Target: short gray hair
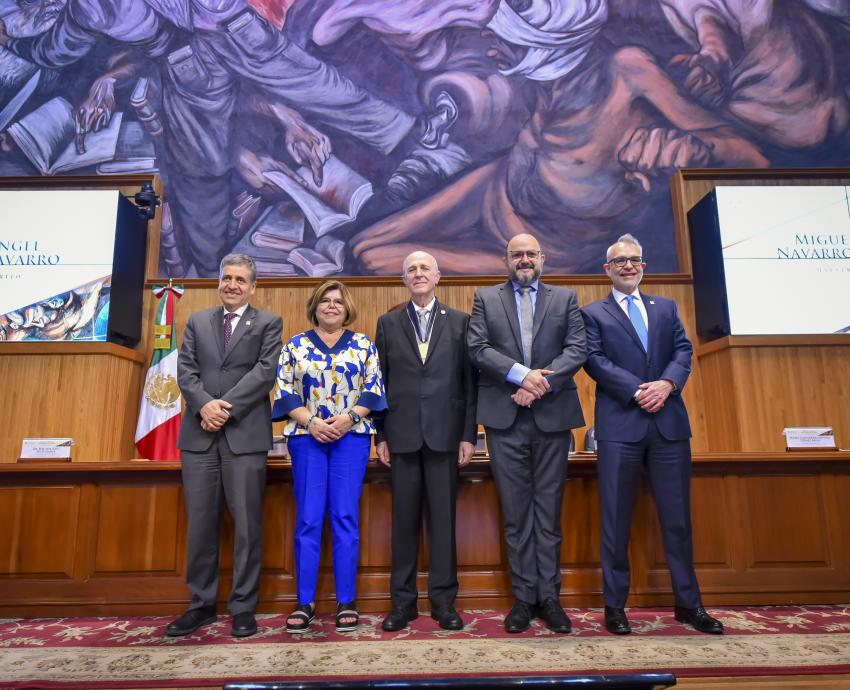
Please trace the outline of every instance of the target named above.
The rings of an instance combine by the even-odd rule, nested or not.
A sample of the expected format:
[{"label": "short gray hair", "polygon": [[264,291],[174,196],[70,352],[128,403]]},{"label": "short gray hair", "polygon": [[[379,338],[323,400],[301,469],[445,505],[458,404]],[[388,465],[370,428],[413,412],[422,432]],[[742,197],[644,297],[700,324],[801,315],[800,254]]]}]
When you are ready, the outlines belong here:
[{"label": "short gray hair", "polygon": [[219,279],[223,274],[225,266],[244,266],[249,267],[251,283],[256,283],[256,265],[253,259],[249,255],[241,253],[231,253],[223,257],[220,264]]},{"label": "short gray hair", "polygon": [[437,259],[433,255],[428,252],[424,250],[415,250],[406,256],[403,261],[402,272],[403,277],[406,273],[410,257],[416,254],[422,254],[428,257],[434,271],[439,273],[439,269]]},{"label": "short gray hair", "polygon": [[633,235],[629,233],[625,233],[619,237],[615,243],[608,247],[606,251],[606,263],[612,249],[618,244],[623,243],[632,244],[638,247],[642,254],[643,252],[641,243]]}]

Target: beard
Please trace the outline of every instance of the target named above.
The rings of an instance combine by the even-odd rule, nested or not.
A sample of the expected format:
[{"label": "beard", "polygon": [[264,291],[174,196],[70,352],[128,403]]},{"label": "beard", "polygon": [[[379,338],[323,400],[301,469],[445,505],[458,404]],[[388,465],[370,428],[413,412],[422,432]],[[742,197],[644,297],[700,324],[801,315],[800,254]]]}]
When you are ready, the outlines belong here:
[{"label": "beard", "polygon": [[540,278],[542,271],[541,265],[536,265],[531,274],[519,274],[517,270],[524,267],[520,266],[515,267],[511,266],[509,270],[509,276],[512,281],[523,287],[530,285]]}]

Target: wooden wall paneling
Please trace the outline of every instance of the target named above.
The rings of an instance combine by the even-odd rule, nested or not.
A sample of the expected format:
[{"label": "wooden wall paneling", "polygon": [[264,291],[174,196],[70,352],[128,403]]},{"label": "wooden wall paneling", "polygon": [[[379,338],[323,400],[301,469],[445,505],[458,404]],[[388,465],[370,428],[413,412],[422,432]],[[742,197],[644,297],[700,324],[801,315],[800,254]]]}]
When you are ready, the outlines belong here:
[{"label": "wooden wall paneling", "polygon": [[850,382],[835,373],[845,370],[850,362],[850,345],[782,346],[780,340],[760,339],[750,346],[749,340],[727,339],[729,347],[705,346],[705,353],[698,356],[700,367],[710,374],[703,378],[702,388],[704,399],[701,406],[706,417],[709,437],[709,446],[712,451],[781,451],[785,446],[782,429],[789,426],[833,426],[838,444],[850,438],[850,407],[843,402],[850,399]]},{"label": "wooden wall paneling", "polygon": [[743,486],[746,496],[747,523],[750,540],[748,569],[752,571],[794,567],[823,568],[829,565],[828,532],[819,477],[815,475],[810,476],[748,477],[743,480]]},{"label": "wooden wall paneling", "polygon": [[832,561],[836,568],[840,570],[850,572],[850,503],[847,499],[850,494],[850,475],[834,474],[827,474],[822,477],[824,495],[827,497],[827,513],[828,519]]},{"label": "wooden wall paneling", "polygon": [[707,450],[714,452],[731,452],[741,450],[741,425],[748,422],[739,413],[738,391],[731,353],[727,351],[714,353],[710,356],[695,357],[702,373],[700,389],[701,397],[699,406],[706,430]]},{"label": "wooden wall paneling", "polygon": [[[179,487],[179,466],[165,468],[114,463],[97,470],[83,464],[38,470],[12,466],[0,471],[8,487],[0,495],[0,564],[27,572],[0,574],[0,614],[32,613],[178,613],[190,597],[184,583],[185,520],[174,490]],[[850,577],[847,493],[850,483],[846,454],[794,455],[779,453],[767,456],[729,455],[695,457],[693,507],[696,562],[706,605],[753,603],[824,603],[846,599]],[[485,464],[478,463],[462,473],[458,513],[460,606],[503,606],[512,600],[496,490]],[[563,603],[574,606],[600,606],[601,580],[598,569],[598,511],[593,459],[578,457],[573,463],[564,506]],[[295,582],[291,572],[291,525],[280,527],[292,514],[289,472],[283,465],[272,464],[266,509],[265,565],[262,577],[260,611],[288,611],[295,599]],[[363,517],[363,554],[358,585],[358,602],[363,612],[385,610],[389,605],[389,495],[386,471],[373,467],[367,475]],[[672,597],[652,502],[645,486],[640,497],[632,541],[633,584],[630,605],[670,604]],[[177,515],[177,538],[172,541],[177,567],[165,570],[143,542],[151,528],[128,526],[139,507],[121,505],[135,500],[131,488],[143,499],[164,506],[163,515]],[[324,612],[334,609],[334,590],[330,560],[324,561],[318,599]],[[230,584],[229,534],[222,537],[222,571],[220,601],[223,610]],[[127,553],[119,553],[118,538],[105,539],[102,521],[111,519],[132,544],[126,544]],[[29,526],[37,521],[39,525],[59,525],[62,529],[46,529],[48,536],[32,539]],[[55,497],[68,495],[69,487],[78,494],[75,510]],[[423,606],[427,606],[424,568],[420,573]],[[45,579],[39,571],[52,569],[62,572]]]},{"label": "wooden wall paneling", "polygon": [[0,530],[0,582],[7,577],[68,580],[74,577],[79,535],[78,526],[81,490],[79,486],[67,485],[63,486],[31,486],[4,488],[0,489],[0,525],[4,525],[4,529]]},{"label": "wooden wall paneling", "polygon": [[[16,462],[23,437],[73,437],[77,445],[71,450],[74,461],[117,460],[132,457],[132,442],[137,417],[142,365],[141,360],[114,354],[118,346],[102,343],[82,344],[58,344],[60,348],[51,348],[51,344],[6,343],[0,353],[0,378],[6,386],[6,394],[0,402],[0,415],[7,421],[0,442],[0,462]],[[34,354],[34,348],[45,348],[44,354]],[[93,350],[94,345],[102,348],[102,355]],[[74,345],[82,346],[77,353],[72,352]]]},{"label": "wooden wall paneling", "polygon": [[144,573],[150,576],[162,575],[180,576],[179,567],[183,554],[178,551],[179,533],[182,521],[183,504],[179,487],[175,485],[165,486],[126,486],[106,485],[100,488],[96,526],[95,562],[93,568],[93,576],[123,576]]},{"label": "wooden wall paneling", "polygon": [[[588,464],[585,459],[580,470],[571,471],[566,487],[561,519],[562,536],[561,559],[562,584],[561,597],[564,602],[574,606],[591,596],[599,597],[593,605],[602,605],[602,578],[600,560],[600,536],[598,486],[594,472],[588,470]],[[571,460],[577,468],[578,463]]]}]

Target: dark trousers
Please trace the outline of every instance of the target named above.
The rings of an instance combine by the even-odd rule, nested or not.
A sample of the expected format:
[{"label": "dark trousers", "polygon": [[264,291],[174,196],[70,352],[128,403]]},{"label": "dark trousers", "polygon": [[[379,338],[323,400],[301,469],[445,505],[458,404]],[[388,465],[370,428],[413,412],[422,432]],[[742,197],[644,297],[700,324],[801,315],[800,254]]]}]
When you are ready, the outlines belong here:
[{"label": "dark trousers", "polygon": [[691,457],[689,439],[673,441],[663,438],[653,421],[645,438],[638,442],[597,441],[597,463],[601,516],[601,559],[603,574],[605,606],[624,607],[628,596],[630,581],[630,569],[628,549],[632,517],[642,470],[646,470],[654,498],[673,589],[676,605],[693,608],[701,605],[700,591],[693,563],[693,552],[690,501]]},{"label": "dark trousers", "polygon": [[418,452],[391,455],[391,469],[393,500],[391,591],[393,606],[402,608],[415,607],[418,596],[417,583],[417,562],[422,506],[426,507],[430,545],[428,591],[432,607],[437,608],[453,605],[458,589],[455,527],[458,468],[458,452],[435,452],[424,445]]},{"label": "dark trousers", "polygon": [[219,529],[223,494],[234,524],[233,585],[228,600],[228,609],[232,615],[255,610],[258,596],[261,559],[263,499],[266,481],[267,452],[237,455],[231,451],[223,433],[219,433],[210,449],[205,452],[182,451],[182,474],[184,499],[188,517],[187,560],[187,583],[192,595],[189,608],[214,607],[217,599],[219,579]]},{"label": "dark trousers", "polygon": [[570,436],[569,430],[553,433],[543,432],[536,426],[531,409],[521,408],[513,425],[507,429],[486,428],[491,469],[499,493],[514,596],[530,604],[538,604],[551,597],[559,598],[561,578],[560,563],[562,537],[561,518]]}]

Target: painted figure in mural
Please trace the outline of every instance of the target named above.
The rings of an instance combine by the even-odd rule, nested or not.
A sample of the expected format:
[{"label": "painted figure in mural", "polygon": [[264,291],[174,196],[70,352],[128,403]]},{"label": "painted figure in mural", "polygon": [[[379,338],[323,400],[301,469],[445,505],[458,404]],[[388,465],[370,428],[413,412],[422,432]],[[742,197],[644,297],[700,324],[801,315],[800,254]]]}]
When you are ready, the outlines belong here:
[{"label": "painted figure in mural", "polygon": [[[677,166],[839,165],[850,152],[847,59],[850,55],[850,8],[833,0],[655,0],[155,0],[0,0],[0,112],[42,65],[39,87],[24,101],[23,114],[58,93],[74,104],[82,148],[89,133],[105,127],[111,114],[126,110],[132,79],[149,79],[162,126],[154,163],[165,179],[170,209],[162,246],[178,237],[183,256],[166,263],[170,271],[214,275],[220,256],[234,245],[267,258],[251,240],[266,210],[294,207],[306,232],[296,240],[309,253],[325,233],[295,200],[291,190],[269,180],[276,172],[300,186],[305,171],[317,185],[337,158],[374,185],[374,195],[328,235],[345,251],[323,270],[391,274],[425,236],[444,273],[499,271],[501,257],[492,247],[531,229],[547,240],[552,271],[591,272],[608,236],[625,220],[641,227],[659,268],[677,270],[667,183]],[[0,132],[0,173],[27,174],[32,167]],[[293,269],[288,250],[268,250],[269,265]],[[5,32],[18,56],[3,48]]]},{"label": "painted figure in mural", "polygon": [[[719,108],[740,124],[748,134],[757,139],[782,148],[797,149],[817,146],[845,131],[850,117],[850,105],[840,83],[829,39],[814,13],[802,2],[776,2],[772,0],[713,0],[697,3],[687,0],[659,0],[670,25],[694,52],[677,55],[672,64],[686,67],[684,86],[698,100],[713,108]],[[805,3],[813,8],[833,13],[839,10],[838,3],[814,1]]]},{"label": "painted figure in mural", "polygon": [[[367,272],[387,273],[401,254],[429,228],[427,247],[450,272],[462,272],[470,264],[483,273],[496,272],[503,258],[492,249],[493,237],[505,242],[518,233],[536,231],[552,246],[546,260],[555,272],[587,272],[610,224],[621,218],[638,216],[654,195],[666,192],[666,179],[675,168],[687,166],[728,165],[759,167],[769,163],[759,149],[722,120],[682,94],[649,52],[637,47],[615,48],[598,35],[607,17],[605,2],[589,2],[569,4],[573,12],[553,13],[542,23],[535,12],[516,13],[503,3],[488,25],[504,40],[526,48],[519,62],[507,71],[538,83],[538,97],[532,114],[508,154],[473,171],[424,202],[372,226],[353,239],[353,251]],[[459,240],[465,246],[462,255],[453,249]]]},{"label": "painted figure in mural", "polygon": [[691,371],[692,348],[673,301],[638,291],[645,267],[642,246],[628,233],[607,249],[604,269],[614,286],[608,296],[583,308],[587,345],[586,371],[596,383],[595,428],[601,514],[601,549],[606,629],[617,635],[632,632],[625,611],[630,582],[629,539],[633,512],[642,472],[645,468],[652,488],[675,599],[675,618],[704,633],[721,634],[724,626],[705,611],[694,566],[690,502],[691,462],[690,440],[691,428],[681,394]]},{"label": "painted figure in mural", "polygon": [[[168,180],[176,223],[181,228],[189,258],[200,275],[214,273],[227,243],[227,227],[231,217],[230,194],[232,160],[231,143],[235,113],[241,86],[250,87],[273,102],[282,101],[335,129],[363,141],[386,156],[402,144],[411,149],[421,146],[434,152],[446,148],[442,136],[452,119],[439,112],[428,118],[418,119],[375,97],[340,75],[334,68],[309,55],[240,0],[217,2],[186,2],[111,0],[72,0],[54,27],[34,39],[9,39],[0,23],[0,42],[26,59],[46,67],[60,68],[71,64],[90,51],[102,36],[143,48],[147,57],[157,60],[162,72],[166,143],[170,174]],[[467,158],[450,155],[448,175],[467,163]],[[405,171],[400,197],[413,192],[410,171]]]}]

